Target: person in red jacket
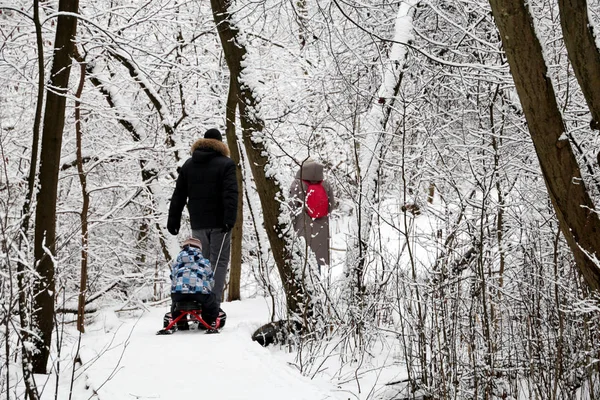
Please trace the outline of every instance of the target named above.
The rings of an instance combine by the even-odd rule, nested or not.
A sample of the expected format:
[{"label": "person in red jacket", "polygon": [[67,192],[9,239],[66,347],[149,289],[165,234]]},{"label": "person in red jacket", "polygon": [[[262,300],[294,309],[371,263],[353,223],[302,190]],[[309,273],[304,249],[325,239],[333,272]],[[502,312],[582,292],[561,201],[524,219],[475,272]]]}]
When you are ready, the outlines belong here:
[{"label": "person in red jacket", "polygon": [[315,253],[320,273],[323,265],[330,265],[330,243],[329,220],[330,213],[337,205],[333,190],[328,181],[324,178],[323,165],[309,158],[303,162],[298,170],[290,188],[289,195],[293,218],[293,226],[298,235],[304,237],[309,247]]},{"label": "person in red jacket", "polygon": [[201,241],[204,256],[209,259],[215,271],[215,283],[212,290],[220,304],[227,274],[230,257],[231,230],[236,222],[237,213],[238,191],[235,163],[230,159],[228,146],[223,142],[221,133],[216,129],[210,129],[205,132],[204,138],[198,140],[192,145],[191,152],[192,156],[184,163],[180,170],[170,204],[167,229],[173,236],[179,233],[181,216],[183,209],[187,202],[193,236]]}]

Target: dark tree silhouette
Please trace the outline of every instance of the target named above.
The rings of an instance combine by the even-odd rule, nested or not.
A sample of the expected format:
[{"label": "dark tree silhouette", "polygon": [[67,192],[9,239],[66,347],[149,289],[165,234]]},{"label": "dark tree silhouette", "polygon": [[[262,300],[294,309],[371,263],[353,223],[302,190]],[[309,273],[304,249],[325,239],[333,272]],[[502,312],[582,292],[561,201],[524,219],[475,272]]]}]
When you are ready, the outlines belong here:
[{"label": "dark tree silhouette", "polygon": [[38,351],[33,356],[32,362],[34,373],[45,374],[49,354],[54,323],[55,275],[54,257],[56,253],[56,209],[58,180],[62,139],[65,121],[66,96],[75,46],[74,40],[78,19],[72,15],[78,12],[78,0],[60,0],[54,52],[43,122],[41,145],[39,185],[35,221],[35,230],[34,253],[37,271],[39,275],[34,284],[33,326],[39,330],[39,339],[34,339]]}]

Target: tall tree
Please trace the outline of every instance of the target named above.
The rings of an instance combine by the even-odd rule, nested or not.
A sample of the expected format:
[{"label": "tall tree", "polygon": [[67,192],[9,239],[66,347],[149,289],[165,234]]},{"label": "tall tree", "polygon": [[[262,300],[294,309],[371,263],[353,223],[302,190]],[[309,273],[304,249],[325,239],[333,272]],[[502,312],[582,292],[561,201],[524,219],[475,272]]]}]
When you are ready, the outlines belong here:
[{"label": "tall tree", "polygon": [[[238,199],[237,223],[232,230],[231,237],[231,265],[228,289],[228,301],[240,300],[241,296],[240,292],[241,280],[242,248],[243,226],[243,196],[239,194]],[[241,164],[241,159],[235,127],[238,97],[237,86],[235,83],[235,78],[231,74],[226,107],[226,131],[227,141],[231,156],[236,165],[237,173],[238,193],[244,193]]]},{"label": "tall tree", "polygon": [[357,219],[353,221],[357,226],[352,227],[356,235],[356,240],[348,243],[348,267],[352,266],[352,272],[353,282],[360,293],[364,285],[365,265],[377,202],[377,192],[380,185],[382,162],[391,143],[388,124],[392,109],[394,109],[404,74],[404,70],[408,56],[407,46],[412,40],[413,23],[412,19],[414,12],[413,1],[401,3],[398,8],[394,33],[394,41],[389,52],[389,58],[381,60],[381,83],[376,94],[372,96],[372,101],[368,112],[361,122],[362,132],[356,135],[357,161],[356,175],[359,188],[355,197]]},{"label": "tall tree", "polygon": [[560,225],[561,230],[572,251],[578,268],[590,289],[600,290],[600,269],[598,265],[600,258],[600,219],[581,175],[580,169],[572,147],[565,134],[566,129],[548,72],[540,42],[535,30],[534,23],[527,4],[521,0],[490,0],[494,17],[501,36],[505,52],[529,128],[530,134],[540,163],[546,186]]},{"label": "tall tree", "polygon": [[268,153],[263,141],[255,140],[264,130],[264,123],[258,115],[259,101],[254,95],[251,82],[245,82],[243,77],[245,57],[248,51],[239,36],[239,30],[231,21],[232,16],[230,9],[233,3],[229,0],[211,0],[211,4],[215,21],[232,81],[236,86],[238,97],[237,103],[239,111],[244,147],[247,153],[253,176],[257,186],[263,213],[265,228],[267,232],[273,255],[284,287],[288,311],[301,315],[312,312],[305,306],[310,304],[304,281],[307,271],[295,267],[294,261],[299,259],[292,249],[289,237],[290,225],[280,222],[281,210],[281,201],[284,197],[284,192],[279,182],[272,176],[268,176],[265,168],[269,162]]},{"label": "tall tree", "polygon": [[563,35],[569,58],[573,66],[574,72],[581,88],[592,116],[591,127],[596,130],[600,130],[600,53],[595,41],[596,36],[588,17],[588,8],[586,0],[558,0]]},{"label": "tall tree", "polygon": [[83,166],[82,143],[81,104],[81,99],[86,76],[86,64],[78,54],[77,60],[80,64],[80,75],[79,82],[75,96],[75,120],[76,142],[76,163],[81,187],[82,197],[82,209],[80,214],[81,228],[81,261],[80,284],[78,297],[77,328],[81,333],[85,333],[85,302],[86,298],[88,273],[89,253],[88,255],[89,231],[88,217],[90,198],[87,188],[87,178]]},{"label": "tall tree", "polygon": [[76,33],[77,19],[73,14],[78,13],[78,0],[60,0],[52,65],[43,122],[40,162],[40,188],[37,194],[37,202],[35,222],[35,230],[34,253],[37,271],[39,275],[34,286],[34,305],[33,324],[39,331],[39,337],[36,341],[36,347],[39,351],[34,354],[32,362],[34,372],[45,374],[48,360],[54,323],[55,275],[54,257],[56,253],[56,212],[58,180],[62,139],[65,121],[66,96],[71,69],[72,58],[74,54],[74,38]]},{"label": "tall tree", "polygon": [[[35,27],[38,70],[38,87],[35,114],[33,122],[33,131],[31,155],[27,184],[27,190],[22,210],[21,234],[19,238],[19,247],[21,246],[24,237],[29,238],[29,229],[31,214],[31,208],[35,187],[37,173],[40,126],[42,116],[45,78],[42,27],[39,12],[39,0],[33,0],[33,22]],[[23,262],[17,261],[17,283],[19,291],[18,297],[19,305],[19,317],[22,330],[22,363],[27,396],[32,400],[39,398],[39,396],[31,368],[32,350],[25,344],[29,342],[30,332],[29,328],[30,322],[30,305],[28,301],[31,289],[26,278],[26,267]]]}]

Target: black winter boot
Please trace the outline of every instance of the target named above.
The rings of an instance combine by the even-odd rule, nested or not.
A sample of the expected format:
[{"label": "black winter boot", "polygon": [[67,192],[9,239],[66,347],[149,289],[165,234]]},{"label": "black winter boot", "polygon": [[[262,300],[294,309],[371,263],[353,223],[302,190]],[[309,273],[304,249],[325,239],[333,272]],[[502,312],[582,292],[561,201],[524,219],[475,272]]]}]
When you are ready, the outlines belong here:
[{"label": "black winter boot", "polygon": [[214,321],[210,324],[211,328],[206,330],[205,334],[212,334],[219,333],[218,327],[219,328],[218,320],[216,321]]}]

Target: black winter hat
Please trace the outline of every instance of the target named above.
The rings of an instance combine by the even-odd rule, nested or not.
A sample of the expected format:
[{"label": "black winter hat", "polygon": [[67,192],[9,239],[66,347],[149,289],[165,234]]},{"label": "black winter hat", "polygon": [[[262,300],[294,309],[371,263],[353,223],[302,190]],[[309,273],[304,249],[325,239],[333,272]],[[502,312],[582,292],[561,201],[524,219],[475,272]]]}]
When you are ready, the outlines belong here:
[{"label": "black winter hat", "polygon": [[214,139],[220,141],[222,141],[222,136],[219,130],[214,128],[207,130],[204,135],[204,138],[207,139]]}]

